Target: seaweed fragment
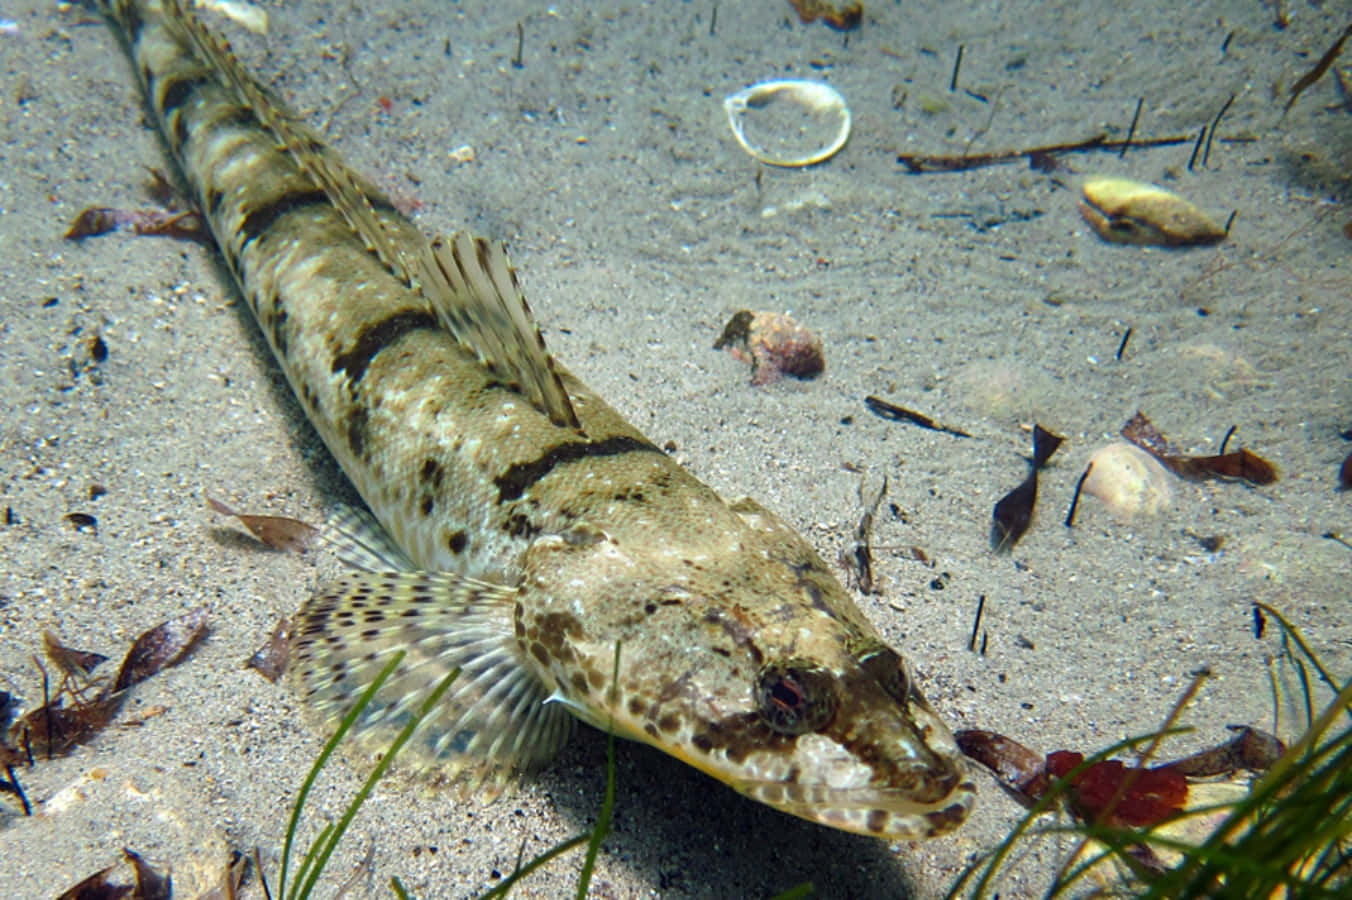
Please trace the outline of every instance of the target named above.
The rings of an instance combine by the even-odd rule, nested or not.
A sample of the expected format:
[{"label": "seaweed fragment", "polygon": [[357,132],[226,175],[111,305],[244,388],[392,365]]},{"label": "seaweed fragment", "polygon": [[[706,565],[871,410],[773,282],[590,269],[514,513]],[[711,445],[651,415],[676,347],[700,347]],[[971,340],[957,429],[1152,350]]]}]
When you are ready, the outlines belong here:
[{"label": "seaweed fragment", "polygon": [[137,236],[162,236],[182,240],[190,240],[207,245],[211,245],[212,239],[200,215],[193,211],[170,211],[154,209],[125,210],[114,208],[90,207],[82,211],[71,224],[64,236],[68,240],[81,240],[88,237],[100,236],[118,230],[129,230]]},{"label": "seaweed fragment", "polygon": [[119,230],[129,230],[134,234],[142,236],[163,236],[181,240],[189,240],[213,247],[213,240],[205,221],[199,212],[189,201],[185,201],[164,172],[151,167],[146,191],[160,207],[131,210],[102,207],[88,207],[78,214],[65,234],[65,239],[77,241]]},{"label": "seaweed fragment", "polygon": [[287,517],[241,514],[217,499],[207,497],[208,506],[215,512],[235,518],[259,541],[270,549],[292,552],[305,552],[313,547],[321,531],[317,528],[297,519]]},{"label": "seaweed fragment", "polygon": [[789,0],[790,5],[794,8],[802,24],[811,24],[819,19],[828,27],[835,31],[844,32],[858,28],[862,21],[863,5],[859,0],[847,0],[841,4],[831,0]]},{"label": "seaweed fragment", "polygon": [[132,687],[168,667],[176,665],[184,659],[205,636],[207,629],[207,612],[204,606],[190,612],[166,621],[145,632],[137,638],[125,657],[112,689],[116,693]]},{"label": "seaweed fragment", "polygon": [[66,678],[79,677],[88,678],[100,664],[107,661],[108,657],[94,652],[79,650],[62,645],[58,637],[50,631],[43,631],[44,655]]},{"label": "seaweed fragment", "polygon": [[1207,456],[1192,456],[1176,452],[1165,437],[1140,410],[1121,429],[1122,437],[1149,453],[1168,469],[1180,477],[1194,479],[1217,477],[1239,479],[1261,487],[1278,481],[1278,471],[1268,460],[1244,448],[1233,452]]},{"label": "seaweed fragment", "polygon": [[1030,526],[1037,497],[1037,482],[1038,472],[1064,441],[1064,437],[1050,432],[1035,424],[1033,431],[1033,451],[1029,473],[1023,481],[994,505],[991,538],[992,548],[996,553],[1009,551]]},{"label": "seaweed fragment", "polygon": [[247,660],[246,665],[256,670],[269,682],[276,683],[285,671],[288,664],[290,645],[293,629],[293,621],[288,617],[282,616],[268,641]]},{"label": "seaweed fragment", "polygon": [[881,595],[881,590],[874,578],[872,566],[871,533],[875,517],[888,488],[888,481],[885,475],[877,492],[871,502],[864,499],[864,485],[862,480],[858,488],[858,496],[864,510],[854,535],[854,541],[849,550],[841,552],[842,560],[855,585],[862,594],[871,595]]},{"label": "seaweed fragment", "polygon": [[[126,655],[118,674],[112,683],[100,683],[89,674],[96,665],[90,660],[100,655],[70,650],[49,634],[44,635],[48,656],[64,675],[54,697],[50,694],[47,671],[34,659],[43,679],[43,703],[9,725],[4,740],[0,740],[0,755],[7,764],[27,760],[31,763],[38,754],[50,759],[85,743],[107,726],[117,714],[131,687],[184,659],[206,633],[207,612],[204,607],[156,625],[138,637]],[[92,698],[86,695],[98,689]]]},{"label": "seaweed fragment", "polygon": [[1349,24],[1316,64],[1295,83],[1283,111],[1283,117],[1289,111],[1303,92],[1326,74],[1340,54],[1346,42],[1352,35],[1352,24]]},{"label": "seaweed fragment", "polygon": [[170,874],[162,874],[147,863],[142,856],[129,849],[123,848],[124,861],[132,867],[133,883],[112,883],[109,877],[119,868],[118,864],[111,865],[84,879],[59,895],[58,900],[133,900],[169,900],[172,895],[172,880]]},{"label": "seaweed fragment", "polygon": [[881,418],[913,424],[926,429],[944,433],[963,438],[971,438],[971,434],[959,429],[941,424],[928,416],[890,403],[870,394],[864,400],[866,407],[873,413]]},{"label": "seaweed fragment", "polygon": [[[1013,162],[1027,157],[1032,169],[1045,172],[1055,171],[1060,166],[1057,154],[1123,151],[1129,141],[1111,141],[1105,133],[1087,139],[979,154],[943,155],[899,154],[896,161],[905,166],[909,174],[920,174],[964,171]],[[1128,145],[1135,148],[1149,148],[1169,146],[1187,143],[1193,139],[1191,135],[1155,138],[1133,139]]]}]

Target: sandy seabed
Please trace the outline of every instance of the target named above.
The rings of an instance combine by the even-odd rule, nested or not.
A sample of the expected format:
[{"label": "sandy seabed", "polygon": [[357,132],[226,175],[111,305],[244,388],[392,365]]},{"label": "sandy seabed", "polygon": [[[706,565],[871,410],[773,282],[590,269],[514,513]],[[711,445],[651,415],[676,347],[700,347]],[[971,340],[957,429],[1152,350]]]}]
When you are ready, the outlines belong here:
[{"label": "sandy seabed", "polygon": [[[1156,728],[1197,670],[1211,672],[1166,757],[1225,740],[1227,723],[1274,727],[1267,664],[1278,638],[1253,634],[1252,600],[1282,609],[1336,673],[1352,672],[1352,550],[1322,535],[1352,530],[1336,477],[1352,422],[1352,279],[1347,232],[1352,125],[1332,76],[1312,87],[1283,120],[1284,94],[1345,25],[1334,5],[1290,4],[1284,31],[1265,4],[870,3],[861,28],[847,35],[797,22],[786,2],[725,3],[700,3],[501,3],[271,4],[267,37],[230,30],[243,59],[433,233],[465,228],[506,241],[554,354],[724,496],[751,495],[795,523],[834,564],[858,522],[860,473],[891,484],[874,536],[880,595],[860,598],[863,610],[911,662],[930,701],[954,728],[994,729],[1037,749],[1093,750]],[[173,867],[179,896],[192,897],[235,847],[277,860],[291,796],[321,746],[290,692],[242,668],[243,659],[334,570],[330,559],[265,552],[204,505],[209,494],[244,509],[319,520],[352,492],[308,425],[214,255],[196,245],[118,234],[72,243],[61,235],[85,206],[144,207],[145,167],[168,164],[113,31],[82,11],[22,0],[5,4],[0,59],[0,493],[0,686],[30,707],[42,702],[33,657],[47,628],[74,646],[118,655],[145,627],[206,604],[212,633],[189,661],[136,688],[119,723],[68,756],[17,772],[40,817],[0,797],[0,895],[52,896],[131,849]],[[830,831],[762,808],[650,749],[621,745],[615,820],[592,885],[595,897],[758,897],[811,880],[823,897],[934,897],[1022,814],[985,773],[972,821],[947,838],[898,846]],[[382,897],[393,874],[419,897],[473,897],[527,857],[591,826],[604,788],[605,738],[584,728],[552,766],[494,805],[466,804],[391,780],[369,800],[332,868],[341,875],[372,853],[355,893]],[[1176,482],[1167,512],[1123,522],[1086,500],[1073,530],[1061,524],[1080,470],[1139,407],[1185,450],[1212,454],[1226,431],[1280,467],[1276,485]],[[850,102],[855,134],[839,156],[807,170],[760,169],[731,138],[720,101],[748,84],[777,76],[828,79]],[[1105,244],[1075,214],[1084,175],[1120,175],[1169,185],[1233,228],[1220,246],[1176,251]],[[828,366],[822,378],[751,387],[747,367],[710,348],[730,315],[743,308],[787,311],[823,336]],[[1121,140],[1141,97],[1137,138],[1196,135],[1234,94],[1205,165],[1187,166],[1193,144],[1066,157],[1048,174],[1020,162],[953,174],[908,175],[897,154],[987,152],[1106,135]],[[1023,477],[1033,421],[1068,437],[1042,479],[1038,521],[1010,555],[989,552],[991,506]],[[1030,896],[1060,864],[1056,846],[1035,845],[998,889],[1003,897]],[[861,403],[871,393],[971,432],[967,440],[876,418]],[[313,823],[337,815],[359,778],[340,765],[316,791]],[[531,878],[521,895],[551,897],[572,891],[577,854]],[[985,595],[985,654],[967,650],[977,598]],[[1289,739],[1302,723],[1286,709],[1275,727]],[[957,91],[948,90],[957,46],[966,48]],[[95,516],[97,527],[76,530],[68,514]]]}]

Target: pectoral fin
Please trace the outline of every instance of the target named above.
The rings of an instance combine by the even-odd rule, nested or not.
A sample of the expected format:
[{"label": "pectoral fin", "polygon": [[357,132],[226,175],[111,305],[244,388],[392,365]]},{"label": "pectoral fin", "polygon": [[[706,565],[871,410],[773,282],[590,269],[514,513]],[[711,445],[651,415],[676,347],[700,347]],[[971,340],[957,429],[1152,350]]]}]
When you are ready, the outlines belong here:
[{"label": "pectoral fin", "polygon": [[561,705],[545,703],[551,693],[523,659],[512,631],[516,589],[449,574],[358,572],[340,578],[317,594],[297,616],[289,671],[303,698],[331,730],[351,708],[394,654],[403,649],[405,657],[357,721],[351,733],[361,753],[375,758],[383,753],[433,689],[455,668],[462,670],[437,708],[426,717],[400,757],[400,768],[412,768],[434,781],[468,780],[495,794],[513,770],[529,769],[548,761],[565,741],[573,719]]}]

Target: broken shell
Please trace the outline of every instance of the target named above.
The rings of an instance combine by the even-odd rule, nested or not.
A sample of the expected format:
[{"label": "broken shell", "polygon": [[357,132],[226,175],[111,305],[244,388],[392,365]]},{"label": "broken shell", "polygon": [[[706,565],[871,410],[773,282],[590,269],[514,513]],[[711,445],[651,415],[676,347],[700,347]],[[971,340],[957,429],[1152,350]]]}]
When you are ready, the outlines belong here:
[{"label": "broken shell", "polygon": [[1082,493],[1097,497],[1114,513],[1125,518],[1140,515],[1155,515],[1170,506],[1172,492],[1169,484],[1174,476],[1155,458],[1135,445],[1117,441],[1100,449],[1090,458],[1081,488]]},{"label": "broken shell", "polygon": [[838,152],[848,139],[851,129],[851,113],[842,95],[827,83],[802,80],[771,80],[754,85],[725,98],[724,107],[733,133],[742,148],[756,159],[769,165],[785,167],[803,167],[826,160]]},{"label": "broken shell", "polygon": [[772,312],[755,312],[744,310],[733,315],[713,349],[727,349],[737,360],[752,364],[752,385],[761,386],[775,381],[785,374],[804,379],[817,377],[825,368],[822,339],[786,315]]},{"label": "broken shell", "polygon": [[1179,246],[1217,243],[1227,237],[1227,232],[1194,205],[1176,194],[1154,185],[1115,177],[1092,177],[1084,182],[1079,209],[1082,216],[1100,237],[1111,242]]}]

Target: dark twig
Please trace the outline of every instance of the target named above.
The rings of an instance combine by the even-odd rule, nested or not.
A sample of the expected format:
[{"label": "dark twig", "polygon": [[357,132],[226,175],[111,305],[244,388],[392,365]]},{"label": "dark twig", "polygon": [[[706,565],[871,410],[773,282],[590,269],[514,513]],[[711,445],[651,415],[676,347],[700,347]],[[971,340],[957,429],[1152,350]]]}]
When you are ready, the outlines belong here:
[{"label": "dark twig", "polygon": [[1238,95],[1232,93],[1211,123],[1202,158],[1202,166],[1205,170],[1208,167],[1209,155],[1213,139],[1216,133],[1221,119],[1228,110]]},{"label": "dark twig", "polygon": [[524,28],[523,23],[519,22],[516,24],[517,38],[517,43],[515,55],[511,61],[513,68],[520,69],[524,68],[523,52],[524,48]]},{"label": "dark twig", "polygon": [[1344,44],[1352,35],[1352,23],[1344,29],[1342,34],[1321,58],[1315,66],[1298,80],[1292,89],[1291,94],[1283,110],[1283,118],[1304,90],[1321,78],[1332,66],[1334,62],[1341,52]]},{"label": "dark twig", "polygon": [[1207,129],[1204,125],[1197,136],[1187,167],[1188,171],[1194,171],[1194,165],[1207,133]]},{"label": "dark twig", "polygon": [[1225,434],[1222,441],[1217,455],[1224,455],[1229,442],[1236,430],[1238,426],[1232,425]]},{"label": "dark twig", "polygon": [[1093,462],[1089,463],[1079,479],[1076,485],[1071,504],[1064,523],[1066,527],[1073,527],[1074,520],[1078,505],[1084,485],[1092,470]]},{"label": "dark twig", "polygon": [[[939,155],[899,154],[896,160],[908,169],[909,174],[965,171],[1027,158],[1034,168],[1050,171],[1055,168],[1055,154],[1103,151],[1120,151],[1125,142],[1108,140],[1106,135],[1100,134],[1085,140],[1061,143],[975,155]],[[1180,145],[1190,140],[1190,136],[1174,136],[1133,141],[1131,146],[1147,148]]]},{"label": "dark twig", "polygon": [[1128,327],[1123,336],[1115,354],[1115,359],[1120,361],[1122,358],[1128,343],[1133,333],[1133,329]]},{"label": "dark twig", "polygon": [[964,438],[970,438],[971,434],[961,430],[940,424],[928,416],[895,405],[874,396],[867,396],[864,402],[870,411],[882,418],[894,421],[901,421],[916,425],[920,427]]},{"label": "dark twig", "polygon": [[959,45],[956,55],[950,81],[950,92],[956,91],[959,75],[965,49],[965,45]]},{"label": "dark twig", "polygon": [[[986,597],[984,594],[979,596],[977,610],[975,615],[968,647],[969,651],[975,652],[977,649],[977,636],[981,629],[981,625],[986,601]],[[984,645],[983,647],[983,656],[984,654]]]},{"label": "dark twig", "polygon": [[1143,106],[1144,97],[1139,97],[1135,109],[1126,138],[1122,143],[1119,158],[1124,158],[1134,136],[1135,132]]},{"label": "dark twig", "polygon": [[21,785],[14,772],[12,765],[6,763],[5,770],[8,781],[0,785],[0,787],[18,797],[23,808],[25,816],[32,816],[32,808],[30,803],[23,790]]}]

